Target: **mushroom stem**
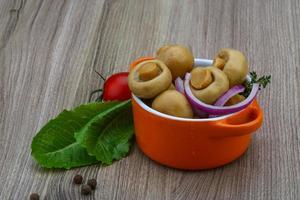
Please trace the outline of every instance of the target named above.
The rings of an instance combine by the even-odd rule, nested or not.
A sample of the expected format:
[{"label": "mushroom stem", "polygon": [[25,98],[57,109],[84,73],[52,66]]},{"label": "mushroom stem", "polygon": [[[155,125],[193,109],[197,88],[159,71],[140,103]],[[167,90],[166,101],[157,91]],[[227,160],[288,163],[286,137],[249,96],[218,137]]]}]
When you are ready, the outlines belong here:
[{"label": "mushroom stem", "polygon": [[209,70],[201,68],[195,68],[191,73],[191,82],[190,82],[192,86],[196,89],[203,89],[210,85],[212,83],[213,79],[212,74]]},{"label": "mushroom stem", "polygon": [[157,65],[156,63],[145,63],[145,64],[141,66],[141,68],[137,71],[138,73],[139,79],[143,81],[147,81],[152,79],[158,76],[159,75],[161,70],[160,69]]},{"label": "mushroom stem", "polygon": [[214,59],[213,66],[214,66],[222,70],[224,67],[226,63],[227,62],[223,59],[219,57],[217,57]]}]

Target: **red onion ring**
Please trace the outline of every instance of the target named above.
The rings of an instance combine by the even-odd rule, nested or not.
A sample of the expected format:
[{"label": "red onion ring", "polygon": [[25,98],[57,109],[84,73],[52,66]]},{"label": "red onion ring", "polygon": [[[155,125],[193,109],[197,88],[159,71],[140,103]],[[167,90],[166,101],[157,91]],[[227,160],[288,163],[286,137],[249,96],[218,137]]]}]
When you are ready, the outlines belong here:
[{"label": "red onion ring", "polygon": [[177,91],[185,95],[184,86],[183,80],[179,77],[177,77],[175,81],[175,86]]},{"label": "red onion ring", "polygon": [[190,84],[189,84],[191,76],[188,72],[185,77],[184,86],[186,96],[188,100],[194,109],[198,109],[205,112],[209,114],[218,115],[223,115],[230,114],[236,112],[237,112],[247,107],[254,99],[259,89],[259,85],[254,83],[251,91],[248,97],[243,101],[235,105],[222,107],[223,106],[216,106],[207,104],[197,99],[193,94],[190,88]]},{"label": "red onion ring", "polygon": [[[245,88],[243,85],[237,85],[231,88],[225,93],[215,102],[214,106],[224,106],[229,99],[234,96],[242,92],[244,92]],[[209,118],[213,118],[218,116],[217,115],[209,115]]]},{"label": "red onion ring", "polygon": [[227,101],[234,96],[242,92],[244,92],[245,88],[243,85],[237,85],[231,88],[220,97],[219,98],[214,104],[214,106],[224,106]]},{"label": "red onion ring", "polygon": [[195,115],[197,117],[201,119],[202,118],[209,118],[209,116],[214,116],[215,118],[215,115],[209,115],[203,111],[199,109],[196,109],[192,107],[193,112]]}]

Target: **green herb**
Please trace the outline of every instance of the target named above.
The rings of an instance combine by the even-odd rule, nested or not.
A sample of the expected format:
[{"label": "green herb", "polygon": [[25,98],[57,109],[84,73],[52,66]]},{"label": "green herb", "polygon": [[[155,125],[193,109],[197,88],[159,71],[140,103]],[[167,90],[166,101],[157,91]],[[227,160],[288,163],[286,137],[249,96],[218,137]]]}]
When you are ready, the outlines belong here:
[{"label": "green herb", "polygon": [[260,90],[262,86],[264,88],[270,83],[271,79],[271,75],[269,75],[265,76],[265,75],[259,78],[257,78],[257,73],[253,71],[251,72],[250,73],[251,80],[250,82],[246,81],[244,82],[245,90],[242,94],[244,97],[248,97],[252,89],[254,83],[255,83],[259,84],[259,88]]},{"label": "green herb", "polygon": [[[83,139],[90,134],[85,133],[91,131],[90,126],[98,130],[95,126],[94,122],[99,122],[104,112],[107,117],[112,120],[116,118],[120,119],[119,117],[120,111],[127,113],[128,121],[132,120],[131,113],[130,101],[124,102],[92,103],[80,106],[71,111],[65,110],[54,119],[49,121],[37,134],[33,139],[31,146],[32,151],[32,155],[37,162],[42,166],[48,168],[63,168],[68,169],[74,167],[78,167],[92,164],[100,162],[95,157],[101,157],[97,154],[94,156],[89,154],[83,144],[85,140]],[[106,135],[108,135],[103,143],[107,145],[113,144],[118,147],[125,144],[123,138],[128,138],[128,147],[129,145],[129,140],[133,134],[133,129],[128,127],[132,127],[132,121],[131,124],[121,124],[127,127],[124,127],[118,124],[118,131],[115,131],[115,127],[106,128]],[[123,151],[119,156],[114,156],[111,160],[123,157],[129,150],[129,148]],[[111,148],[113,156],[116,151],[114,148]],[[80,141],[78,143],[75,138],[75,134]],[[109,137],[111,133],[118,136]],[[126,129],[126,133],[122,131]],[[120,140],[115,139],[120,137]],[[129,135],[129,128],[131,132]]]}]

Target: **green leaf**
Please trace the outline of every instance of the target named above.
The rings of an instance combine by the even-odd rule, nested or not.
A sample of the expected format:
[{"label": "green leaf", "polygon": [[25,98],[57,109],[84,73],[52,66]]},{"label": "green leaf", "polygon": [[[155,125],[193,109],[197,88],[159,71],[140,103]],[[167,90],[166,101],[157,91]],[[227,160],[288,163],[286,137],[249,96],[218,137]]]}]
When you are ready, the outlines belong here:
[{"label": "green leaf", "polygon": [[95,157],[88,155],[86,149],[81,146],[75,139],[74,134],[79,131],[83,128],[96,116],[115,106],[119,104],[118,102],[111,102],[109,103],[92,103],[80,106],[76,108],[72,111],[65,110],[61,113],[54,119],[49,121],[37,134],[33,139],[31,146],[32,151],[32,155],[37,162],[42,166],[48,168],[64,168],[68,169],[74,167],[78,167],[93,164],[98,162]]},{"label": "green leaf", "polygon": [[80,131],[75,136],[78,142],[84,147],[86,147],[89,154],[90,155],[96,156],[97,160],[98,160],[105,164],[111,164],[114,160],[118,160],[126,156],[129,151],[130,147],[130,141],[133,136],[133,119],[131,109],[131,102],[127,101],[113,107],[97,116],[85,127]]}]

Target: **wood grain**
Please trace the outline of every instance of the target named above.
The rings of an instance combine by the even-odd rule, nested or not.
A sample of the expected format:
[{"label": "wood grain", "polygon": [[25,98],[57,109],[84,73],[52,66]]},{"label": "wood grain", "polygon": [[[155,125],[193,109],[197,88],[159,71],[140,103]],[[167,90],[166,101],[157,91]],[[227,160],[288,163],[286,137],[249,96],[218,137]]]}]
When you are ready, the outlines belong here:
[{"label": "wood grain", "polygon": [[[300,4],[298,0],[277,1],[273,0],[218,1],[142,0],[87,0],[54,0],[50,1],[34,0],[0,0],[0,165],[0,199],[28,199],[30,192],[38,192],[43,199],[171,199],[300,199],[300,69]],[[265,114],[263,127],[254,135],[252,144],[245,155],[229,165],[213,170],[190,172],[171,169],[159,165],[145,157],[135,145],[129,157],[108,167],[92,166],[67,171],[41,169],[30,157],[30,144],[33,136],[49,119],[55,116],[64,108],[71,108],[87,101],[89,92],[101,86],[102,82],[92,70],[96,69],[106,76],[114,72],[127,70],[129,63],[137,57],[145,55],[153,55],[157,47],[166,43],[183,43],[191,46],[195,55],[210,58],[220,47],[231,47],[239,49],[247,55],[252,69],[261,74],[272,74],[272,86],[260,93],[259,100]],[[97,178],[99,183],[98,188],[94,194],[83,198],[80,194],[80,187],[71,186],[72,177],[78,173],[82,174],[87,178]]]}]

